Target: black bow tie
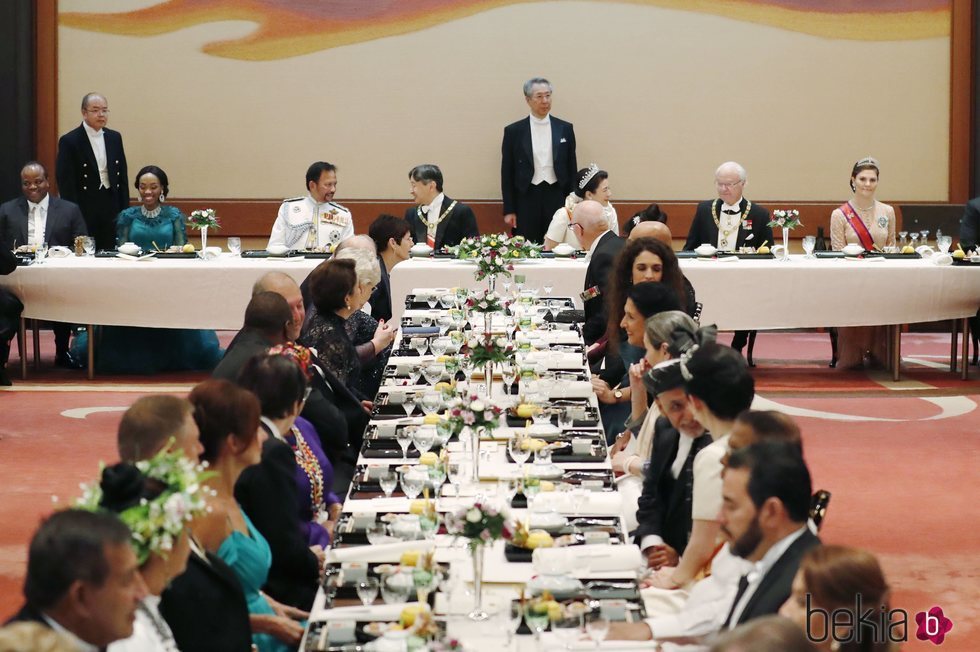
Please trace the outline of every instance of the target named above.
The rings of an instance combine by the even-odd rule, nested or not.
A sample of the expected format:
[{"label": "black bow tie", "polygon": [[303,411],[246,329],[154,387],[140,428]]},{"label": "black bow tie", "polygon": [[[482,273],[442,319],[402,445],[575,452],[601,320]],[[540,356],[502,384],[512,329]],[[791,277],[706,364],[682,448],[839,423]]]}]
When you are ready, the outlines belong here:
[{"label": "black bow tie", "polygon": [[731,209],[727,209],[722,211],[725,214],[732,215],[736,215],[740,214],[740,210]]}]

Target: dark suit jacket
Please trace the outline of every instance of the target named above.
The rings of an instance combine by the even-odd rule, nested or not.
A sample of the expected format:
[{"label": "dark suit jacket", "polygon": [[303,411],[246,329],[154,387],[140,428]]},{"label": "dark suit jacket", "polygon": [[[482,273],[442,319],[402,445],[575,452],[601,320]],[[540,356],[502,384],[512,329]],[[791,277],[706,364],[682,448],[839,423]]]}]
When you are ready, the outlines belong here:
[{"label": "dark suit jacket", "polygon": [[0,275],[6,275],[11,273],[17,268],[17,259],[12,252],[13,247],[12,242],[7,240],[0,228]]},{"label": "dark suit jacket", "polygon": [[960,223],[959,240],[964,251],[966,251],[974,247],[978,244],[978,236],[980,236],[980,197],[970,200],[965,207],[965,211]]},{"label": "dark suit jacket", "polygon": [[374,290],[370,298],[371,312],[372,317],[379,321],[381,320],[390,321],[392,317],[391,290],[389,273],[384,262],[379,255],[378,260],[381,273],[380,281]]},{"label": "dark suit jacket", "polygon": [[[84,127],[80,124],[77,128],[63,135],[59,141],[56,165],[56,175],[59,191],[63,198],[78,204],[84,215],[92,204],[101,184],[94,151]],[[108,173],[116,214],[129,206],[129,192],[127,163],[120,133],[104,127],[104,138],[106,150]]]},{"label": "dark suit jacket", "polygon": [[254,525],[267,540],[272,551],[272,561],[267,581],[263,589],[276,600],[306,610],[310,609],[317,590],[319,577],[319,562],[309,548],[300,528],[298,490],[295,478],[296,462],[291,446],[271,436],[263,445],[260,463],[244,469],[235,486],[235,498]]},{"label": "dark suit jacket", "polygon": [[[457,203],[450,214],[436,227],[435,249],[440,249],[445,246],[457,246],[464,238],[479,236],[475,215],[471,208],[462,203]],[[405,213],[405,220],[409,222],[415,242],[426,243],[427,228],[423,221],[418,218],[418,206],[414,206],[407,209]],[[450,197],[445,195],[439,211],[439,217],[451,206],[453,201]]]},{"label": "dark suit jacket", "polygon": [[19,622],[36,622],[50,628],[49,624],[43,618],[40,611],[28,604],[25,604],[20,610],[7,621],[3,625],[7,625]]},{"label": "dark suit jacket", "polygon": [[[363,412],[356,400],[351,397],[340,397],[320,379],[314,378],[313,389],[300,414],[313,424],[321,441],[321,445],[331,462],[335,464],[347,455],[350,427],[344,409],[351,409],[349,404],[352,400],[356,405],[356,409]],[[249,359],[266,351],[273,344],[260,333],[249,329],[243,329],[233,340],[226,351],[224,356],[212,373],[213,377],[236,382],[241,370]]]},{"label": "dark suit jacket", "polygon": [[[683,250],[693,250],[702,244],[707,243],[716,246],[718,241],[718,228],[712,216],[712,203],[716,208],[720,217],[720,213],[722,202],[721,198],[699,203]],[[753,202],[751,209],[739,229],[735,247],[750,246],[759,247],[766,241],[770,247],[774,244],[772,229],[767,225],[770,220],[769,210]],[[744,211],[748,200],[743,197],[740,204],[740,210]]]},{"label": "dark suit jacket", "polygon": [[[504,214],[515,213],[517,205],[516,200],[517,194],[526,192],[530,186],[534,171],[534,163],[531,136],[530,117],[526,117],[505,127],[502,144],[501,183]],[[553,163],[558,183],[564,193],[568,194],[572,191],[577,174],[576,145],[573,125],[552,115],[551,119]]]},{"label": "dark suit jacket", "polygon": [[[689,498],[693,480],[692,470],[685,467],[676,480],[671,476],[670,470],[677,456],[681,434],[670,423],[666,417],[661,416],[656,420],[651,460],[644,477],[642,493],[638,501],[637,517],[638,525],[635,535],[635,543],[639,546],[646,535],[658,535],[680,555],[684,552],[691,535],[692,523]],[[695,454],[712,441],[710,435],[703,434],[691,444]]]},{"label": "dark suit jacket", "polygon": [[[45,230],[45,241],[51,246],[65,246],[73,248],[75,237],[88,234],[83,216],[77,205],[69,201],[59,199],[49,194],[49,200]],[[19,246],[28,243],[28,225],[29,211],[27,198],[21,197],[0,205],[0,236],[9,243]]]},{"label": "dark suit jacket", "polygon": [[174,579],[162,595],[159,607],[161,614],[170,627],[180,650],[184,652],[251,652],[251,632],[248,609],[240,582],[232,569],[218,557],[208,552],[204,559],[192,551],[184,573]]},{"label": "dark suit jacket", "polygon": [[774,615],[791,594],[791,586],[803,555],[807,550],[821,544],[820,539],[811,533],[806,527],[799,538],[791,545],[768,571],[746,605],[738,620],[738,624],[742,624],[752,619],[767,615]]},{"label": "dark suit jacket", "polygon": [[583,290],[587,291],[595,286],[599,291],[599,295],[584,302],[585,322],[583,329],[583,335],[586,343],[591,344],[601,337],[606,329],[607,314],[605,307],[606,299],[605,295],[608,284],[608,277],[613,267],[613,263],[620,250],[625,246],[626,240],[609,231],[600,237],[599,241],[591,255],[585,278]]}]

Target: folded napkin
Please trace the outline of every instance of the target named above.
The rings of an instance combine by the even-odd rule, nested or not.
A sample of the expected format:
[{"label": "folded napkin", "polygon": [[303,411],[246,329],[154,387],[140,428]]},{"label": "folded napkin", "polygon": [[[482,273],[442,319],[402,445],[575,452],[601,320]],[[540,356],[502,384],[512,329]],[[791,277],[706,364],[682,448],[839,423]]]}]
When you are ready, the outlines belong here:
[{"label": "folded napkin", "polygon": [[73,254],[72,250],[67,247],[63,246],[53,246],[48,249],[47,256],[53,258],[62,258],[74,255]]},{"label": "folded napkin", "polygon": [[410,551],[427,552],[435,547],[435,540],[417,540],[415,541],[400,541],[396,543],[386,543],[363,546],[357,546],[346,548],[333,548],[326,551],[326,563],[334,563],[352,561],[381,562],[398,562],[403,552]]},{"label": "folded napkin", "polygon": [[952,265],[953,261],[953,257],[949,254],[943,254],[939,253],[932,256],[931,259],[932,263],[939,266],[943,266]]},{"label": "folded napkin", "polygon": [[310,615],[310,621],[348,620],[365,621],[395,621],[399,619],[401,612],[405,608],[405,604],[380,604],[382,605],[340,607],[329,609],[314,610]]},{"label": "folded napkin", "polygon": [[533,569],[537,572],[570,572],[575,573],[585,570],[592,573],[636,570],[645,564],[645,560],[638,546],[631,545],[598,544],[561,548],[538,548],[534,550],[532,558]]},{"label": "folded napkin", "polygon": [[551,399],[557,399],[588,398],[593,395],[594,391],[590,382],[586,381],[572,381],[568,382],[555,383],[554,387],[551,392]]},{"label": "folded napkin", "polygon": [[530,362],[543,364],[550,369],[562,369],[583,368],[584,364],[580,353],[574,353],[555,351],[534,351],[528,354],[527,358]]},{"label": "folded napkin", "polygon": [[[606,492],[595,492],[589,491],[586,496],[585,500],[579,510],[581,514],[597,516],[620,516],[623,508],[622,497],[618,491]],[[565,514],[575,514],[575,508],[573,504],[573,496],[564,492],[541,492],[535,498],[535,506],[541,505]]]}]

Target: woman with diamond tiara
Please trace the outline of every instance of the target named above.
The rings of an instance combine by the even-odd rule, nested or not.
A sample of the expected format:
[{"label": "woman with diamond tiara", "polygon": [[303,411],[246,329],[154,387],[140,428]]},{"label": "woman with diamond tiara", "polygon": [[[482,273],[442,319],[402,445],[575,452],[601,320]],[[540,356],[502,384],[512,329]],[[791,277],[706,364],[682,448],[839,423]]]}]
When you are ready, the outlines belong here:
[{"label": "woman with diamond tiara", "polygon": [[579,170],[574,191],[567,196],[565,206],[556,211],[545,235],[544,250],[549,251],[561,243],[568,244],[577,250],[581,249],[578,238],[569,225],[575,205],[584,200],[598,201],[603,206],[604,214],[609,222],[609,228],[618,235],[619,231],[618,218],[615,209],[610,201],[611,193],[608,178],[608,172],[599,169],[593,162],[589,167]]}]

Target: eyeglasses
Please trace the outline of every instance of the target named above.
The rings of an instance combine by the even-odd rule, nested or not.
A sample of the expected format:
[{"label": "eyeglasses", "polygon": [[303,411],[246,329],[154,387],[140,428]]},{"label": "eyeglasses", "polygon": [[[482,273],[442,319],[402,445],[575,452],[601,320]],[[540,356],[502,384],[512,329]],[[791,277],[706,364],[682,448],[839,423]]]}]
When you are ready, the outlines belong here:
[{"label": "eyeglasses", "polygon": [[744,182],[740,180],[733,182],[721,182],[716,180],[715,183],[716,188],[721,189],[729,189],[743,184]]}]

